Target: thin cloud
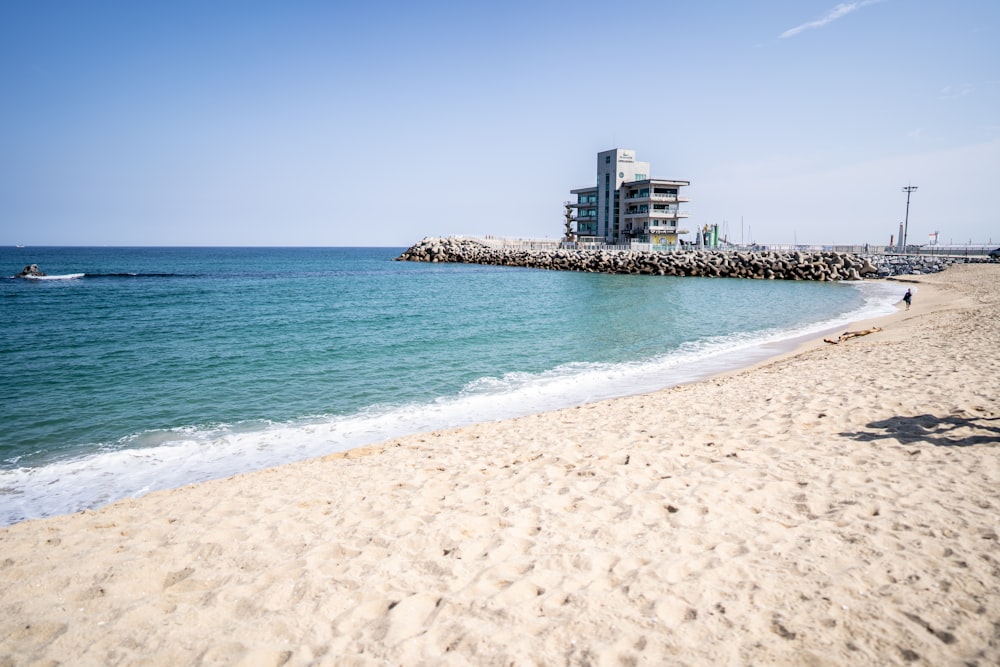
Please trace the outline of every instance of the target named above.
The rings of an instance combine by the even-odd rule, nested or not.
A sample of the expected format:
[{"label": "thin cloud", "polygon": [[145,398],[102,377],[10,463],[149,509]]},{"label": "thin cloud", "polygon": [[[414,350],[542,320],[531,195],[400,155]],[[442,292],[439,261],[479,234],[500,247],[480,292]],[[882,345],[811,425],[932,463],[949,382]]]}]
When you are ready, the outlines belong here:
[{"label": "thin cloud", "polygon": [[948,85],[943,88],[940,94],[941,97],[946,99],[960,97],[970,94],[974,89],[974,85],[966,83],[965,84],[953,85]]},{"label": "thin cloud", "polygon": [[779,38],[784,38],[791,37],[809,29],[820,28],[825,26],[834,21],[854,12],[859,9],[867,5],[874,4],[882,0],[856,0],[858,1],[838,4],[825,15],[819,19],[799,25],[783,32]]}]

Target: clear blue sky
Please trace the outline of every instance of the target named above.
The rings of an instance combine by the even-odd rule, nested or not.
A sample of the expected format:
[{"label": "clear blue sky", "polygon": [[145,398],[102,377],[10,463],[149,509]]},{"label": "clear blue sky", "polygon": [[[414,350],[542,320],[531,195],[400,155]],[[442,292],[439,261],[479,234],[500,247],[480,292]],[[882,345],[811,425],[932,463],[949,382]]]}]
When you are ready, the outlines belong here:
[{"label": "clear blue sky", "polygon": [[720,222],[733,238],[767,243],[887,243],[906,213],[902,186],[912,183],[910,242],[925,242],[928,233],[940,229],[942,242],[1000,242],[1000,1],[863,0],[838,4],[829,0],[682,2],[355,2],[135,2],[6,0],[0,8],[0,243],[39,245],[408,245],[427,235],[472,234],[558,238],[569,189],[593,185],[598,150],[633,148],[655,177],[690,180],[689,226]]}]

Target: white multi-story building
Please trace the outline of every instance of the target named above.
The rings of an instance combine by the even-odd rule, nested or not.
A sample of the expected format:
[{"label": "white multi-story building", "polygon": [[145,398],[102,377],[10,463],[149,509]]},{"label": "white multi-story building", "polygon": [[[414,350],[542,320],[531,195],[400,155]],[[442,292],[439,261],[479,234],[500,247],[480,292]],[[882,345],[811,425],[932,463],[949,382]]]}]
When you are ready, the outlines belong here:
[{"label": "white multi-story building", "polygon": [[572,190],[577,199],[571,206],[576,209],[577,235],[580,242],[600,242],[611,244],[649,243],[661,248],[677,247],[678,234],[688,233],[686,229],[679,229],[678,221],[689,216],[679,211],[679,204],[690,201],[680,195],[680,188],[690,185],[689,181],[654,179],[649,177],[649,162],[636,162],[634,150],[614,149],[597,154],[597,186]]}]

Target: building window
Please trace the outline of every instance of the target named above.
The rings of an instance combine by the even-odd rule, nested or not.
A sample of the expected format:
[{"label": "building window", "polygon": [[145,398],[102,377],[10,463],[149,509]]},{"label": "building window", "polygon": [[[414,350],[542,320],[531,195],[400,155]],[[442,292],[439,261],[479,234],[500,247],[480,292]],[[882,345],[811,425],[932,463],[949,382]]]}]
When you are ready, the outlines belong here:
[{"label": "building window", "polygon": [[647,174],[637,173],[636,172],[634,180],[639,181],[646,180],[647,178]]},{"label": "building window", "polygon": [[605,156],[605,164],[610,164],[610,156],[608,155],[609,156]]}]

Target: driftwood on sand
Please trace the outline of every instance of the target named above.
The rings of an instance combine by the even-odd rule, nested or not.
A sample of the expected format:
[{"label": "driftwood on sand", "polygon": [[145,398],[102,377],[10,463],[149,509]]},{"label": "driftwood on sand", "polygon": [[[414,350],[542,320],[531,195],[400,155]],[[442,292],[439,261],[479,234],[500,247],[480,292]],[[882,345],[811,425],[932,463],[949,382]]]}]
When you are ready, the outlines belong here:
[{"label": "driftwood on sand", "polygon": [[877,326],[872,328],[856,331],[850,331],[842,333],[836,340],[824,339],[824,342],[832,344],[838,344],[852,338],[863,336],[877,332],[882,331],[882,328]]}]

